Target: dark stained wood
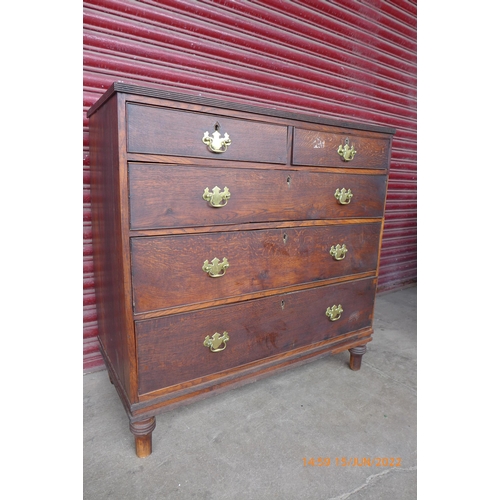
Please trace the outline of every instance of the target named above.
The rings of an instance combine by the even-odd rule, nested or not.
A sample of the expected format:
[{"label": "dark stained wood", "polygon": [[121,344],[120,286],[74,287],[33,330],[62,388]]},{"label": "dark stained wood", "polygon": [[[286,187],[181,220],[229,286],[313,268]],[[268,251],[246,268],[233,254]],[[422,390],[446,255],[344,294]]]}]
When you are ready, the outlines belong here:
[{"label": "dark stained wood", "polygon": [[[274,125],[258,121],[245,121],[227,117],[227,114],[213,115],[172,110],[167,108],[129,104],[127,108],[128,120],[128,153],[141,153],[164,154],[213,158],[215,156],[221,160],[231,160],[276,163],[286,163],[287,141],[287,127],[282,125]],[[202,141],[205,131],[211,136],[215,130],[216,122],[220,125],[220,135],[228,133],[231,143],[224,153],[215,153],[210,151]]]},{"label": "dark stained wood", "polygon": [[[349,275],[375,270],[377,265],[377,255],[372,248],[377,248],[380,234],[380,223],[376,223],[250,231],[209,233],[205,234],[136,238],[131,239],[133,285],[136,313],[185,304],[200,303],[227,297],[242,296],[256,291],[281,288],[296,284],[319,281],[338,276]],[[205,260],[212,261],[215,257],[219,259],[228,258],[229,266],[222,277],[213,278],[201,269]],[[343,260],[335,260],[330,254],[330,247],[345,244],[348,250]]]},{"label": "dark stained wood", "polygon": [[362,357],[366,352],[367,349],[365,344],[361,346],[359,346],[349,349],[350,355],[350,366],[351,370],[356,371],[360,370],[361,366]]},{"label": "dark stained wood", "polygon": [[[387,168],[390,150],[390,140],[381,140],[377,138],[367,137],[353,131],[338,132],[334,133],[325,131],[294,128],[293,165],[305,165],[358,168],[378,168],[383,169]],[[349,147],[353,146],[356,153],[353,159],[345,162],[338,153],[339,146],[344,146],[346,138],[349,140]]]},{"label": "dark stained wood", "polygon": [[372,341],[373,328],[369,327],[303,347],[282,353],[222,372],[220,372],[152,392],[140,395],[140,402],[130,405],[135,418],[157,415],[162,412],[163,407],[167,404],[169,409],[183,404],[187,401],[202,399],[216,393],[222,392],[260,379],[271,373],[284,371],[311,361],[318,357],[340,353],[358,345]]},{"label": "dark stained wood", "polygon": [[152,433],[156,426],[156,419],[155,416],[138,421],[130,421],[130,429],[135,438],[136,454],[140,459],[150,455],[152,452]]},{"label": "dark stained wood", "polygon": [[[375,279],[365,279],[276,296],[192,313],[175,315],[136,323],[139,367],[139,393],[145,393],[214,373],[220,372],[280,353],[367,327],[371,324],[375,289]],[[212,337],[216,333],[222,334],[226,331],[230,335],[225,350],[212,353],[203,343],[206,336]],[[338,320],[330,321],[326,314],[327,307],[342,304],[343,312]]]},{"label": "dark stained wood", "polygon": [[135,370],[129,349],[130,335],[133,330],[133,324],[128,311],[130,307],[130,288],[126,286],[123,269],[126,265],[124,261],[128,245],[124,247],[123,243],[121,211],[115,208],[121,204],[120,196],[121,184],[119,153],[119,135],[118,111],[119,105],[117,96],[113,96],[101,112],[90,117],[90,125],[91,129],[90,142],[92,217],[93,253],[97,312],[99,328],[100,348],[104,357],[108,359],[122,384],[129,400],[134,401],[137,397],[134,385]]},{"label": "dark stained wood", "polygon": [[[165,228],[233,224],[264,221],[309,220],[367,217],[381,217],[383,213],[386,175],[367,175],[314,173],[305,171],[241,169],[235,168],[188,168],[176,165],[129,163],[131,229]],[[215,185],[222,190],[227,186],[231,195],[225,207],[215,208],[202,198],[206,187],[211,193]],[[352,190],[353,197],[348,205],[342,205],[334,198],[335,190],[344,188]]]},{"label": "dark stained wood", "polygon": [[372,131],[392,135],[397,131],[392,127],[369,124],[362,124],[344,120],[315,115],[290,112],[236,102],[226,101],[210,97],[186,93],[179,93],[157,88],[140,86],[121,82],[114,82],[106,91],[89,109],[87,113],[89,117],[105,104],[114,94],[119,93],[130,96],[138,102],[142,101],[141,97],[150,98],[157,100],[176,102],[179,107],[204,107],[208,106],[221,109],[226,114],[233,110],[259,115],[288,120],[309,122],[314,124],[319,123],[335,127],[340,127],[348,129]]},{"label": "dark stained wood", "polygon": [[[100,348],[111,379],[128,415],[139,458],[151,454],[155,416],[170,407],[238,386],[330,352],[351,351],[350,368],[357,370],[372,334],[373,308],[392,129],[362,125],[235,104],[116,83],[89,111],[93,247]],[[211,153],[201,139],[206,131],[212,132],[217,120],[222,134],[229,133],[232,143],[224,154]],[[226,207],[212,208],[202,197],[205,187],[211,191],[216,185],[232,192]],[[337,138],[350,137],[358,152],[352,162],[342,162],[337,153]],[[224,276],[212,278],[201,269],[205,261],[227,258],[230,264]],[[212,353],[203,341],[225,331],[230,335],[225,350]],[[334,197],[335,189],[351,189],[354,196],[348,205],[340,205]],[[336,261],[328,251],[336,245],[347,245],[346,259]],[[330,321],[325,309],[341,304],[343,310],[339,320]],[[312,139],[325,140],[320,148],[311,148]]]}]

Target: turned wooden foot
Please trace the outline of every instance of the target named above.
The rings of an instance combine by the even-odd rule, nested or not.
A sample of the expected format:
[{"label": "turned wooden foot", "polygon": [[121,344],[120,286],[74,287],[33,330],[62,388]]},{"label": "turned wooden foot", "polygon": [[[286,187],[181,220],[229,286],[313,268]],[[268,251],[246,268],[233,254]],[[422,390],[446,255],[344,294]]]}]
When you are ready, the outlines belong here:
[{"label": "turned wooden foot", "polygon": [[154,416],[150,418],[136,422],[130,422],[130,430],[135,437],[136,455],[140,458],[146,457],[152,453],[152,433],[156,425],[156,420]]},{"label": "turned wooden foot", "polygon": [[358,371],[361,367],[361,363],[362,357],[366,352],[367,349],[365,344],[361,346],[359,346],[349,349],[350,355],[350,364],[349,362],[350,368],[354,371]]}]

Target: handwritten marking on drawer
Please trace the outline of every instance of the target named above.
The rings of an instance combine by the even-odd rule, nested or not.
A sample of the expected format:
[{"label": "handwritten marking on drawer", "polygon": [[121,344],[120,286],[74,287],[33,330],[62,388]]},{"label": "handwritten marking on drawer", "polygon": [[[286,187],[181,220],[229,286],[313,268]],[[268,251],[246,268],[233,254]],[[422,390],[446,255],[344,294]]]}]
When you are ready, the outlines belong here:
[{"label": "handwritten marking on drawer", "polygon": [[316,138],[313,142],[313,148],[318,149],[324,148],[325,146],[325,141],[320,139],[321,138]]}]

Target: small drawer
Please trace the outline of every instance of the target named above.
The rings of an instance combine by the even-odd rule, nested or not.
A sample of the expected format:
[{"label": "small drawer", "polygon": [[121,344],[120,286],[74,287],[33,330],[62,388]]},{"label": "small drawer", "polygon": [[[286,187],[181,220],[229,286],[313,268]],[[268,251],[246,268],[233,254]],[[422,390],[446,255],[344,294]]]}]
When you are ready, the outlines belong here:
[{"label": "small drawer", "polygon": [[[231,305],[212,308],[186,314],[179,314],[136,322],[139,383],[139,393],[143,394],[206,376],[232,369],[250,363],[370,326],[372,318],[376,281],[372,278],[274,296]],[[333,317],[333,321],[327,316],[326,310],[335,306],[338,312]]]},{"label": "small drawer", "polygon": [[261,230],[153,237],[131,238],[132,264],[132,278],[135,312],[139,313],[236,297],[263,291],[376,270],[381,223],[368,223]]},{"label": "small drawer", "polygon": [[[127,149],[129,153],[140,153],[209,158],[214,159],[274,163],[286,163],[287,155],[287,127],[263,122],[230,118],[223,116],[175,110],[167,108],[134,104],[128,103],[127,108]],[[214,143],[211,147],[225,152],[213,152],[203,141],[206,132],[210,139],[217,133],[223,138],[227,132],[231,145],[218,145]]]},{"label": "small drawer", "polygon": [[[382,217],[384,208],[386,181],[386,175],[344,174],[281,170],[187,167],[157,164],[129,163],[130,202],[130,229],[150,229],[235,224],[251,222],[263,222],[373,217]],[[352,193],[352,198],[341,199],[339,194],[343,189]],[[225,187],[228,193],[222,197]]]},{"label": "small drawer", "polygon": [[[388,165],[390,149],[390,138],[379,138],[363,136],[350,131],[328,132],[324,131],[295,128],[293,146],[293,165],[300,165],[351,168],[365,168],[386,169]],[[338,147],[343,148],[340,155]]]}]

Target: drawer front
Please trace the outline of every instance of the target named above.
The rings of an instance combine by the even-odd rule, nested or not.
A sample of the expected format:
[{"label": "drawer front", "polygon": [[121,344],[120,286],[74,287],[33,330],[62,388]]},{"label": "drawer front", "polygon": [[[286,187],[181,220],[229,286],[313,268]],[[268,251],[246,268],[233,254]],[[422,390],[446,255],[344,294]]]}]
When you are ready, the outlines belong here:
[{"label": "drawer front", "polygon": [[[223,116],[174,110],[166,108],[133,104],[127,104],[127,150],[131,153],[141,153],[210,158],[218,159],[276,163],[286,163],[287,155],[287,126],[230,118]],[[224,153],[213,153],[202,140],[206,132],[213,138],[216,123],[220,124],[219,133],[223,136],[227,133],[231,142]]]},{"label": "drawer front", "polygon": [[[223,168],[190,168],[157,164],[129,163],[130,198],[130,219],[131,229],[166,228],[291,220],[311,220],[345,218],[382,217],[384,208],[386,181],[385,175],[369,175],[317,173],[300,171]],[[353,196],[348,204],[340,204],[334,193],[342,188],[351,190]],[[221,192],[227,187],[229,198],[217,198],[216,186]]]},{"label": "drawer front", "polygon": [[[228,298],[291,285],[318,281],[341,276],[376,270],[381,223],[376,223],[232,232],[209,233],[192,235],[132,238],[132,278],[135,309],[137,313]],[[225,269],[217,269],[215,258],[222,262],[225,257],[230,266]],[[205,263],[212,267],[210,273],[223,276],[212,277],[202,269]],[[330,254],[331,248],[340,245],[335,257]],[[344,244],[347,252],[341,251]]]},{"label": "drawer front", "polygon": [[[223,371],[314,343],[330,339],[371,325],[376,283],[374,279],[365,279],[351,282],[259,299],[237,304],[136,322],[139,381],[139,392],[143,394]],[[229,336],[224,349],[215,353],[203,344],[207,336],[212,340],[217,332],[222,337],[225,331]],[[331,321],[326,314],[327,308],[340,305],[343,311],[337,320]],[[223,349],[223,343],[212,348]]]},{"label": "drawer front", "polygon": [[[390,148],[390,139],[382,139],[357,135],[349,131],[337,133],[294,128],[293,159],[293,165],[312,165],[329,167],[370,168],[386,169],[388,165]],[[338,152],[339,146],[346,147],[346,138],[348,142],[349,151],[352,146],[356,152],[351,160],[345,161]]]}]

